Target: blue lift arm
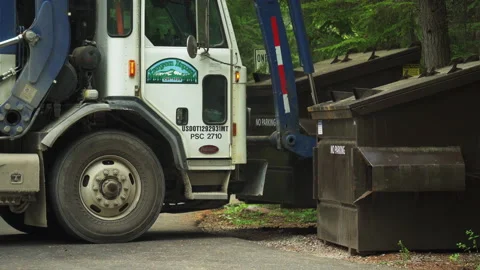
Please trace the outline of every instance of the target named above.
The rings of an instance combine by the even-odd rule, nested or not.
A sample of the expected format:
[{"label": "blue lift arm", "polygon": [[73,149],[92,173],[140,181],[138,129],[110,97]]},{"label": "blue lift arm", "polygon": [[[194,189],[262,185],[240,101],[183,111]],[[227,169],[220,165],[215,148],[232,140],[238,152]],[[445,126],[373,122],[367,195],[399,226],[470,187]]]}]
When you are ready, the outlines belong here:
[{"label": "blue lift arm", "polygon": [[[286,149],[302,157],[312,157],[314,147],[316,143],[316,139],[312,137],[300,134],[299,113],[293,63],[286,32],[286,28],[282,18],[281,8],[278,0],[254,0],[258,18],[260,25],[267,54],[271,74],[274,99],[275,111],[277,122],[276,143],[278,148],[282,149]],[[293,26],[299,51],[299,55],[303,66],[304,72],[309,76],[312,93],[313,102],[318,104],[312,76],[314,69],[302,14],[301,5],[299,0],[288,0],[291,19]]]},{"label": "blue lift arm", "polygon": [[[29,58],[17,80],[10,96],[0,106],[0,132],[7,136],[2,138],[17,138],[22,136],[31,126],[39,112],[38,108],[43,102],[55,80],[67,60],[70,47],[70,26],[68,16],[68,0],[35,0],[36,14],[33,24],[25,31],[19,34],[16,28],[16,0],[0,0],[0,19],[2,23],[0,30],[0,38],[10,38],[0,43],[1,53],[6,54],[16,51],[17,44],[24,40],[29,47]],[[16,75],[19,70],[18,67],[12,67],[9,72],[1,75],[0,81]]]}]

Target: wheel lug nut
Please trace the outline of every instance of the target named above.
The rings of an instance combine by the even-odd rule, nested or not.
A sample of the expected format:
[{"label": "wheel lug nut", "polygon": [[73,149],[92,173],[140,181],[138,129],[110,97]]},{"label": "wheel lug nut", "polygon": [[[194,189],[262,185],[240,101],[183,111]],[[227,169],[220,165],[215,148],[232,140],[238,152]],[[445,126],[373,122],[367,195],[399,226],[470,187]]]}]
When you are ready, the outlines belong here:
[{"label": "wheel lug nut", "polygon": [[116,169],[114,169],[113,172],[114,175],[118,175],[119,171]]},{"label": "wheel lug nut", "polygon": [[99,202],[100,200],[101,202],[102,198],[101,196],[97,196],[96,198]]},{"label": "wheel lug nut", "polygon": [[123,175],[120,177],[121,181],[125,181],[126,179],[127,178]]},{"label": "wheel lug nut", "polygon": [[109,173],[109,171],[107,170],[105,170],[103,171],[104,175],[108,175]]},{"label": "wheel lug nut", "polygon": [[128,187],[124,187],[124,191],[128,191],[130,189]]},{"label": "wheel lug nut", "polygon": [[96,179],[96,181],[101,181],[103,179],[99,176],[97,176]]},{"label": "wheel lug nut", "polygon": [[94,189],[92,190],[96,192],[99,191],[99,188],[96,186],[95,186],[91,189]]},{"label": "wheel lug nut", "polygon": [[126,196],[122,195],[121,194],[121,199],[124,200],[126,200]]},{"label": "wheel lug nut", "polygon": [[108,207],[110,204],[107,202],[105,202],[104,205],[106,207]]},{"label": "wheel lug nut", "polygon": [[114,204],[115,208],[116,207],[120,204],[116,202]]}]

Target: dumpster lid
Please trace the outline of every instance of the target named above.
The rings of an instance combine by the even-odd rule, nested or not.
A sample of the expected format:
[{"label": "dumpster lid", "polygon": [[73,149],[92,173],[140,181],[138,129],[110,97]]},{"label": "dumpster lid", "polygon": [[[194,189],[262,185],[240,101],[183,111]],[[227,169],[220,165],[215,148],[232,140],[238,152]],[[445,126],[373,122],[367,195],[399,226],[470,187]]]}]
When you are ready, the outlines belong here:
[{"label": "dumpster lid", "polygon": [[[421,49],[417,46],[413,46],[409,48],[404,48],[387,50],[356,52],[319,62],[314,64],[315,73],[313,74],[317,87],[323,87],[345,80],[349,80],[356,77],[360,77],[365,74],[370,74],[374,72],[407,63],[416,63],[420,58]],[[250,81],[247,85],[248,95],[263,96],[268,95],[272,95],[271,90],[272,82],[268,74],[253,74],[257,81]],[[303,72],[302,67],[294,69],[296,77],[297,91],[310,91],[308,78]]]},{"label": "dumpster lid", "polygon": [[342,100],[325,102],[309,107],[308,110],[314,119],[328,119],[351,117],[354,113],[364,115],[400,104],[405,103],[441,92],[450,90],[480,80],[480,62],[478,56],[471,56],[469,61],[450,65],[446,67],[413,77],[370,89],[355,89],[355,95]]}]

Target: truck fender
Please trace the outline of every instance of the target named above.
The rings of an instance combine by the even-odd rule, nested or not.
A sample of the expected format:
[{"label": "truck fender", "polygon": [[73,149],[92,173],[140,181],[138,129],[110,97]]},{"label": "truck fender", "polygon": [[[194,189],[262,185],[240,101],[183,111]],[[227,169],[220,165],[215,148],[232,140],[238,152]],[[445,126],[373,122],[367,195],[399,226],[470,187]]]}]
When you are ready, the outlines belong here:
[{"label": "truck fender", "polygon": [[174,162],[179,170],[184,170],[187,168],[186,161],[186,154],[184,150],[182,139],[178,131],[172,127],[146,104],[141,100],[135,97],[110,97],[106,99],[106,103],[84,104],[79,105],[72,108],[58,119],[45,127],[41,132],[45,135],[41,141],[40,147],[44,149],[53,147],[54,143],[73,125],[83,118],[89,115],[100,112],[119,111],[131,111],[136,113],[141,117],[148,121],[156,130],[166,138],[169,143],[173,153]]}]

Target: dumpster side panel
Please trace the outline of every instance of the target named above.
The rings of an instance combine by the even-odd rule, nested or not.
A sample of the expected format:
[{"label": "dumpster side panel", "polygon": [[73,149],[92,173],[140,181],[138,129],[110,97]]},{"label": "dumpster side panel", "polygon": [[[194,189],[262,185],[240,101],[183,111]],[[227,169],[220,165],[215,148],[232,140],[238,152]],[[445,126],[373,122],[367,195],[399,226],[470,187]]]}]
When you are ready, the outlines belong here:
[{"label": "dumpster side panel", "polygon": [[355,187],[354,183],[352,165],[352,150],[356,145],[355,141],[351,140],[326,139],[319,141],[318,148],[318,156],[320,157],[317,165],[318,167],[318,198],[321,200],[333,200],[345,203],[352,203],[355,201],[354,192]]},{"label": "dumpster side panel", "polygon": [[317,221],[317,236],[322,240],[351,248],[358,249],[358,237],[357,235],[358,231],[357,224],[358,226],[357,215],[358,211],[355,207],[341,204],[337,202],[329,201],[319,201],[317,209],[318,216]]},{"label": "dumpster side panel", "polygon": [[323,120],[323,134],[319,136],[319,141],[317,145],[317,158],[316,167],[317,172],[315,179],[318,192],[317,197],[321,200],[338,200],[345,203],[351,203],[355,200],[354,191],[355,187],[352,172],[352,150],[356,145],[356,128],[353,119],[341,119],[337,120]]},{"label": "dumpster side panel", "polygon": [[474,199],[473,194],[461,193],[433,192],[431,193],[375,193],[363,200],[357,204],[358,218],[358,252],[363,253],[382,251],[395,251],[399,249],[397,244],[400,239],[409,250],[452,250],[457,248],[455,243],[466,240],[465,231],[469,229],[476,231],[480,228],[480,221],[472,212],[471,203],[478,205],[478,199]]}]

